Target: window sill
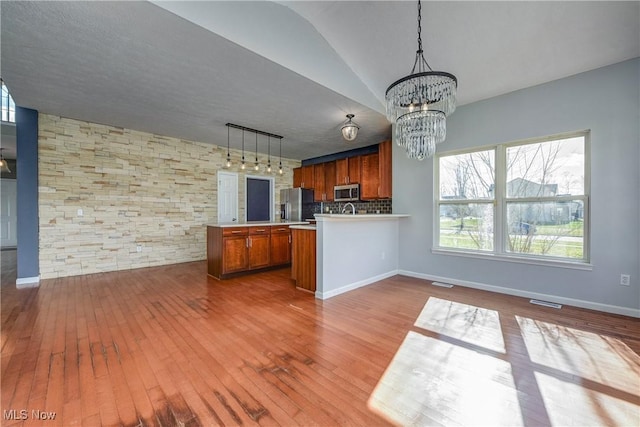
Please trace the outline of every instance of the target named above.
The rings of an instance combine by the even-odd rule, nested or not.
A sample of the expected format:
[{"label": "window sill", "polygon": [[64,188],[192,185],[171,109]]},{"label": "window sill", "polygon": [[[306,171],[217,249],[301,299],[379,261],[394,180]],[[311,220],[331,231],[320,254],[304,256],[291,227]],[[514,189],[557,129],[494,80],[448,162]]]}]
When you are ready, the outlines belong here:
[{"label": "window sill", "polygon": [[581,270],[589,271],[593,270],[593,265],[589,263],[556,260],[544,259],[529,257],[510,256],[508,255],[488,253],[470,252],[457,250],[453,250],[441,248],[432,248],[432,254],[448,255],[472,258],[497,261],[517,263],[542,266]]}]

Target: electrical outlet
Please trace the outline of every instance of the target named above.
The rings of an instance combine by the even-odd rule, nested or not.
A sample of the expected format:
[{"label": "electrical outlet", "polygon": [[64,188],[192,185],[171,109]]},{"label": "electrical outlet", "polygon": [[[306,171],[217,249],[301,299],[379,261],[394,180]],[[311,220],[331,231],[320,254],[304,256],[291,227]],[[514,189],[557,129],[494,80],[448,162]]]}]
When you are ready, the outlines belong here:
[{"label": "electrical outlet", "polygon": [[384,260],[386,255],[384,251],[381,253],[381,259]]},{"label": "electrical outlet", "polygon": [[630,275],[626,274],[621,274],[620,277],[620,285],[626,286],[630,286]]},{"label": "electrical outlet", "polygon": [[142,252],[142,245],[137,245],[136,250],[138,252]]},{"label": "electrical outlet", "polygon": [[77,216],[79,217],[83,217],[83,209],[79,208],[81,209],[77,209]]}]

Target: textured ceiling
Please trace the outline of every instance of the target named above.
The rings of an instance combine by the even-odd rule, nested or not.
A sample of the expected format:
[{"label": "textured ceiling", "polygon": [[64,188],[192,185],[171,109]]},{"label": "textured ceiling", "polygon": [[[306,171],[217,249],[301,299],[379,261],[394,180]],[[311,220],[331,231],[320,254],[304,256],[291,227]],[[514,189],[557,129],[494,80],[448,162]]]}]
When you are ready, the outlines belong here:
[{"label": "textured ceiling", "polygon": [[[227,121],[285,136],[281,148],[284,157],[304,159],[376,143],[390,136],[390,125],[384,115],[384,92],[390,83],[410,72],[416,48],[416,3],[400,1],[195,2],[1,2],[1,73],[17,104],[47,113],[220,145],[227,143]],[[459,104],[465,104],[640,56],[640,2],[433,2],[423,2],[422,33],[426,56],[433,68],[454,73],[459,79]],[[339,130],[347,112],[355,114],[361,130],[354,144],[342,141]],[[231,146],[240,148],[240,134],[232,133]],[[266,152],[266,143],[260,142],[260,152]]]}]

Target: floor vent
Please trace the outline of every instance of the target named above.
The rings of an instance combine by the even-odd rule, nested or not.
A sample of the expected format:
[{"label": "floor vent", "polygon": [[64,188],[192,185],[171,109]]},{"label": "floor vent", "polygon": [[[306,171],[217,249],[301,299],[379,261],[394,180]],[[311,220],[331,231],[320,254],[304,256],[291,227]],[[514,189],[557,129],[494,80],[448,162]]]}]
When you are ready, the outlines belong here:
[{"label": "floor vent", "polygon": [[447,288],[451,288],[455,285],[449,284],[438,282],[432,282],[432,285]]},{"label": "floor vent", "polygon": [[557,309],[561,309],[563,305],[555,303],[546,301],[531,299],[530,302],[532,304],[548,307]]}]

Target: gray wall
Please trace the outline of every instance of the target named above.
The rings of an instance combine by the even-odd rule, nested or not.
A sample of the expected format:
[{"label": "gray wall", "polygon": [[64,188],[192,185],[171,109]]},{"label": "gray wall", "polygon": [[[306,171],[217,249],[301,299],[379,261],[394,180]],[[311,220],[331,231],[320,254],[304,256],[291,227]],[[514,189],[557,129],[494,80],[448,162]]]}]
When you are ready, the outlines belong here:
[{"label": "gray wall", "polygon": [[[447,140],[438,146],[438,152],[474,147],[591,128],[591,271],[470,258],[432,253],[434,209],[433,159],[422,162],[407,159],[402,150],[394,144],[393,161],[393,213],[410,213],[412,218],[401,223],[400,236],[401,248],[399,266],[401,272],[427,278],[449,279],[470,286],[491,289],[522,296],[548,296],[550,300],[609,311],[640,316],[640,67],[640,58],[628,61],[460,107],[448,120]],[[631,287],[619,285],[621,273],[631,274]],[[464,90],[464,82],[460,82],[460,90]]]}]

